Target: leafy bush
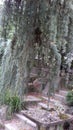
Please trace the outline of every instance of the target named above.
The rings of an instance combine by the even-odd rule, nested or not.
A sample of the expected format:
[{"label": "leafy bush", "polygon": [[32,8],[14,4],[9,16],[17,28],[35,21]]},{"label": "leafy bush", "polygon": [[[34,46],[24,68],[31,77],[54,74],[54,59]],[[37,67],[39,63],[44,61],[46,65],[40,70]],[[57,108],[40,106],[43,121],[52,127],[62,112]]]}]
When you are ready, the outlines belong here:
[{"label": "leafy bush", "polygon": [[9,105],[11,106],[11,111],[14,112],[18,112],[20,108],[20,101],[19,97],[15,95],[16,96],[11,97]]},{"label": "leafy bush", "polygon": [[73,90],[69,92],[68,93],[66,97],[67,104],[70,106],[73,106]]},{"label": "leafy bush", "polygon": [[16,94],[12,96],[9,90],[5,92],[4,99],[4,104],[8,105],[11,109],[11,113],[16,112],[18,112],[20,109],[20,99]]},{"label": "leafy bush", "polygon": [[3,97],[3,103],[7,105],[9,105],[11,97],[11,91],[10,93],[9,89],[7,89],[4,94]]}]

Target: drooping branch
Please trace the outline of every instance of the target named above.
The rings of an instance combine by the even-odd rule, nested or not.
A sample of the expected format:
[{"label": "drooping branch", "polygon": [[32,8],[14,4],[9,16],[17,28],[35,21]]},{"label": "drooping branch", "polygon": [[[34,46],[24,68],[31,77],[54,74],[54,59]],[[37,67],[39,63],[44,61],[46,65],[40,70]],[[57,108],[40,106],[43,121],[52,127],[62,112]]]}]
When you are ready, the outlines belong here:
[{"label": "drooping branch", "polygon": [[56,44],[52,42],[48,45],[50,45],[50,48],[55,57],[56,61],[55,69],[54,82],[54,88],[57,88],[59,83],[59,77],[60,73],[61,59],[61,55],[58,50],[56,45],[54,45]]},{"label": "drooping branch", "polygon": [[57,66],[58,64],[60,67],[61,63],[61,56],[58,49],[57,48],[56,44],[52,42],[50,44],[50,48],[51,48],[55,56],[57,62]]}]

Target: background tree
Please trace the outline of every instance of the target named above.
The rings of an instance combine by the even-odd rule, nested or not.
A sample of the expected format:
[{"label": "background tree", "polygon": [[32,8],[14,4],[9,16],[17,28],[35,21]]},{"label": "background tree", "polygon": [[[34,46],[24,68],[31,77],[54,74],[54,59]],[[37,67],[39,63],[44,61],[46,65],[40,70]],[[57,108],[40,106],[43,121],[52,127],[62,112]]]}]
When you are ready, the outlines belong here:
[{"label": "background tree", "polygon": [[[13,94],[15,90],[22,100],[22,96],[27,89],[31,69],[34,67],[36,57],[37,57],[38,63],[38,77],[41,78],[41,83],[43,80],[44,75],[43,73],[42,68],[47,67],[49,71],[45,79],[47,78],[47,80],[45,84],[49,83],[49,88],[57,88],[59,83],[60,75],[60,71],[61,65],[63,65],[63,59],[66,54],[65,53],[69,52],[71,50],[72,44],[72,5],[71,0],[70,1],[66,0],[52,0],[54,1],[48,0],[20,0],[5,0],[4,8],[3,21],[3,28],[2,35],[6,41],[7,39],[11,39],[11,43],[7,46],[3,56],[2,63],[2,80],[1,91],[5,91],[8,87],[12,90]],[[63,56],[64,53],[65,55]],[[61,68],[64,69],[63,67]]]}]

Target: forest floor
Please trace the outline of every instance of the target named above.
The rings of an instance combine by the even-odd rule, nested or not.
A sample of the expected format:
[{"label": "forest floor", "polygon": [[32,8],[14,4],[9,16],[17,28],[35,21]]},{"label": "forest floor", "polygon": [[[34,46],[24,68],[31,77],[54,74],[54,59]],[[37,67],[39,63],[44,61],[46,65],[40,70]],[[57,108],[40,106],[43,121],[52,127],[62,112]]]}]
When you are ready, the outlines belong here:
[{"label": "forest floor", "polygon": [[[64,122],[63,121],[65,120],[60,119],[58,116],[57,112],[61,111],[60,112],[66,111],[67,107],[67,105],[65,103],[65,97],[68,91],[61,90],[60,92],[55,94],[53,98],[52,96],[50,99],[50,103],[48,104],[48,97],[40,93],[29,93],[28,95],[24,96],[24,99],[25,105],[24,109],[19,112],[20,113],[14,114],[14,115],[12,119],[8,121],[4,121],[4,124],[3,124],[5,128],[4,129],[0,129],[1,130],[38,130],[38,125],[37,125],[38,123],[46,125],[50,124],[54,122],[58,123],[60,121]],[[68,118],[72,120],[73,116],[71,114]],[[72,128],[69,130],[73,130],[73,126],[71,125]],[[57,106],[59,110],[57,111],[55,111],[57,108]],[[49,104],[49,110],[51,111],[48,111],[48,106]],[[66,117],[67,119],[67,116]]]}]

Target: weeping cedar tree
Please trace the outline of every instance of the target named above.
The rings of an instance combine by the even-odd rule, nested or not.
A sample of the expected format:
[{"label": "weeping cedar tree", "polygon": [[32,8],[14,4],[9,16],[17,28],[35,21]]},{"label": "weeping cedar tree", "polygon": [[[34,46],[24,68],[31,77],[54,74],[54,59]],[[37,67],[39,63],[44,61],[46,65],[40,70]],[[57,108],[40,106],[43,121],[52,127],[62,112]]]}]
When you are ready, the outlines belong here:
[{"label": "weeping cedar tree", "polygon": [[[67,0],[5,0],[3,18],[3,27],[2,36],[4,37],[5,41],[10,38],[10,33],[11,35],[11,40],[10,45],[5,49],[9,50],[4,52],[2,63],[2,71],[3,71],[2,75],[2,79],[1,81],[2,83],[0,91],[4,91],[9,87],[12,91],[12,93],[16,92],[20,97],[21,100],[24,93],[28,88],[28,83],[29,75],[30,71],[34,65],[35,57],[38,56],[38,62],[41,58],[43,61],[43,54],[44,56],[44,63],[49,65],[48,81],[51,85],[51,87],[56,87],[58,86],[60,70],[61,60],[61,55],[60,51],[62,46],[64,51],[66,51],[65,49],[66,45],[73,45],[68,43],[69,40],[71,44],[72,42],[72,37],[73,37],[71,32],[73,32],[69,24],[69,18],[70,16],[73,22],[72,15],[72,10],[70,7],[70,2]],[[41,75],[41,71],[40,71],[38,76],[40,77]],[[43,66],[39,64],[39,69]],[[71,38],[70,36],[71,33]]]}]

